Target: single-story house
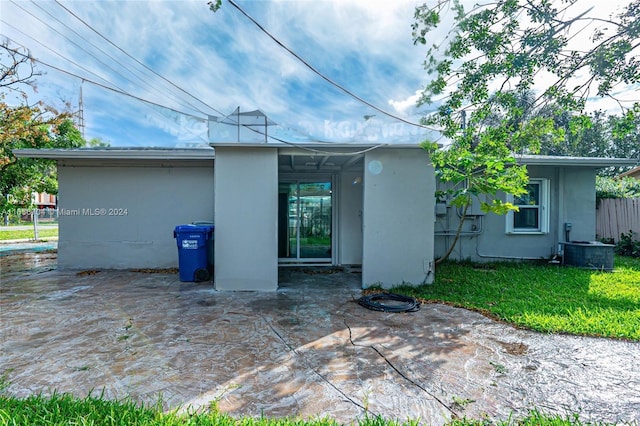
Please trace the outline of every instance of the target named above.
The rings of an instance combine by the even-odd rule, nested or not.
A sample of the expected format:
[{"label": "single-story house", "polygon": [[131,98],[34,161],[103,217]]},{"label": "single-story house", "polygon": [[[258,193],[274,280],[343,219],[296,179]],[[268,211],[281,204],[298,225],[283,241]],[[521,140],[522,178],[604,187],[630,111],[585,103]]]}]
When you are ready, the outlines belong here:
[{"label": "single-story house", "polygon": [[[434,276],[434,259],[440,256],[451,238],[459,212],[444,200],[435,203],[436,178],[427,153],[416,145],[332,144],[308,144],[295,146],[267,143],[214,143],[211,149],[110,148],[58,150],[16,150],[16,156],[57,159],[59,186],[59,224],[58,265],[61,269],[116,268],[166,268],[178,265],[178,249],[172,233],[175,226],[200,221],[215,222],[214,253],[215,259],[214,286],[220,290],[276,290],[278,285],[278,267],[290,265],[362,265],[362,285],[390,287],[400,283],[432,283]],[[529,167],[531,197],[519,213],[505,216],[485,215],[475,206],[465,220],[463,237],[454,251],[454,258],[477,260],[547,258],[557,253],[560,241],[595,239],[595,173],[599,167],[634,164],[634,160],[525,156],[519,159]]]},{"label": "single-story house", "polygon": [[277,290],[279,265],[362,265],[363,286],[429,282],[433,280],[433,250],[435,177],[426,152],[417,146],[329,145],[290,146],[283,144],[215,144],[215,149],[121,149],[19,150],[15,155],[55,159],[58,165],[59,193],[59,225],[58,264],[60,268],[164,268],[177,266],[177,249],[173,234],[174,226],[199,221],[215,221],[215,288],[222,290]]},{"label": "single-story house", "polygon": [[[504,216],[482,212],[477,202],[468,209],[463,225],[461,237],[450,257],[454,259],[478,261],[548,259],[563,252],[563,243],[572,241],[591,242],[595,240],[596,208],[595,177],[598,169],[613,166],[627,166],[635,164],[636,160],[604,158],[522,155],[517,157],[518,162],[527,166],[529,178],[529,193],[521,197],[512,197],[502,193],[502,199],[520,207],[518,212],[512,211]],[[435,247],[436,258],[444,254],[452,241],[461,219],[461,209],[451,206],[445,201],[436,204]]]}]

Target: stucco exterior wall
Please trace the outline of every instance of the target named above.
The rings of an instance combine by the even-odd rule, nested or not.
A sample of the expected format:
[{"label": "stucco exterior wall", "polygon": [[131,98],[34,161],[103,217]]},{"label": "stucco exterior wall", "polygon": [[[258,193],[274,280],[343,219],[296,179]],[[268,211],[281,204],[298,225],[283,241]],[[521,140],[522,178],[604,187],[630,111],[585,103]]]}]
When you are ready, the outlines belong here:
[{"label": "stucco exterior wall", "polygon": [[213,193],[213,161],[191,161],[121,160],[117,161],[97,160],[61,160],[58,164],[59,194],[59,222],[58,267],[62,269],[107,268],[165,268],[178,266],[178,253],[173,231],[176,225],[185,224],[197,220],[213,221],[214,198]]},{"label": "stucco exterior wall", "polygon": [[[490,261],[500,260],[539,259],[550,258],[559,251],[558,243],[565,240],[564,224],[568,222],[572,224],[570,240],[591,241],[595,239],[595,168],[580,167],[532,166],[528,168],[530,179],[541,178],[549,179],[549,231],[543,234],[507,234],[506,229],[507,217],[490,213],[485,215],[477,208],[472,209],[471,213],[465,221],[462,235],[450,257],[459,260]],[[451,205],[447,205],[445,215],[437,215],[435,227],[435,258],[443,255],[451,242],[459,221],[459,211]]]},{"label": "stucco exterior wall", "polygon": [[338,263],[346,265],[362,264],[363,236],[362,231],[363,225],[362,221],[363,217],[363,185],[362,172],[345,172],[339,175],[339,215],[338,219],[339,229],[339,252]]},{"label": "stucco exterior wall", "polygon": [[278,191],[278,171],[277,150],[268,148],[250,148],[240,147],[216,147],[215,187],[215,216],[216,222],[214,283],[217,290],[276,290],[278,285],[278,245],[277,235]]},{"label": "stucco exterior wall", "polygon": [[[596,218],[596,202],[595,183],[596,169],[563,169],[564,174],[564,178],[561,182],[564,188],[561,194],[565,197],[562,203],[563,209],[560,213],[559,227],[563,227],[565,222],[569,222],[573,225],[570,234],[570,241],[591,241],[595,240]],[[560,234],[563,235],[563,228],[560,228]]]},{"label": "stucco exterior wall", "polygon": [[364,168],[363,267],[362,278],[364,288],[378,284],[386,288],[402,283],[419,284],[432,281],[435,177],[426,152],[420,148],[412,149],[398,149],[386,148],[371,151],[366,154]]}]

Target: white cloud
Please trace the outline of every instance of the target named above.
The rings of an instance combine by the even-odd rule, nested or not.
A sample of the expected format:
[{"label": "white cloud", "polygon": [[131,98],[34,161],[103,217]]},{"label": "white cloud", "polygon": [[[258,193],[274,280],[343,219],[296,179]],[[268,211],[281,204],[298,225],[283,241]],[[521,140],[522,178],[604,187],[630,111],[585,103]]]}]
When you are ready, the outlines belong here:
[{"label": "white cloud", "polygon": [[389,100],[388,102],[394,109],[397,113],[404,116],[408,115],[409,111],[415,109],[418,101],[420,98],[423,90],[418,90],[413,94],[405,98],[397,101],[395,100]]}]

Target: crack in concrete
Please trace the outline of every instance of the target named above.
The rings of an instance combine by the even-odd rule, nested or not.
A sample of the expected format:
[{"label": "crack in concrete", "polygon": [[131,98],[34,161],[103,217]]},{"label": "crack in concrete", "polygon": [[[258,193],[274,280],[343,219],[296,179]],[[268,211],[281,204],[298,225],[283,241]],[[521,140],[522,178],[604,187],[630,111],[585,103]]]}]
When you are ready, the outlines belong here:
[{"label": "crack in concrete", "polygon": [[449,412],[450,412],[454,419],[460,418],[459,414],[443,401],[423,386],[407,376],[396,367],[382,352],[372,345],[368,345],[358,344],[354,342],[351,328],[346,321],[346,319],[343,320],[349,332],[349,342],[355,347],[369,348],[376,352],[398,375],[428,395],[432,398]]},{"label": "crack in concrete", "polygon": [[[323,375],[311,364],[293,347],[287,341],[263,315],[259,315],[262,319],[268,326],[272,331],[282,342],[289,350],[291,352],[301,359],[305,366],[309,369],[323,381],[342,396],[344,398],[351,403],[356,406],[364,412],[370,412],[370,410],[357,402],[349,396]],[[379,415],[375,413],[371,413],[377,416]]]}]

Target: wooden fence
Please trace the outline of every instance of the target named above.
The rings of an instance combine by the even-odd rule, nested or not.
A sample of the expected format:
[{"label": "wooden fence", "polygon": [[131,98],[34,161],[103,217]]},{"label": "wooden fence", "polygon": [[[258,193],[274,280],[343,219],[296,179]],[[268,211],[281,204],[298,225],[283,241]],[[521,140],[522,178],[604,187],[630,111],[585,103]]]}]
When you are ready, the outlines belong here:
[{"label": "wooden fence", "polygon": [[634,240],[640,240],[640,198],[633,198],[629,199],[604,199],[600,200],[596,213],[596,236],[598,239],[613,238],[616,243],[619,240],[621,233],[627,233],[630,231],[634,232]]}]

